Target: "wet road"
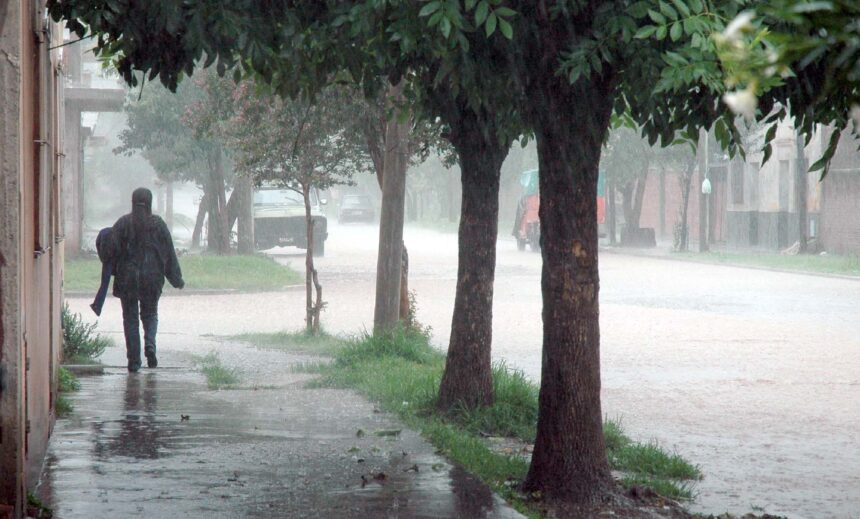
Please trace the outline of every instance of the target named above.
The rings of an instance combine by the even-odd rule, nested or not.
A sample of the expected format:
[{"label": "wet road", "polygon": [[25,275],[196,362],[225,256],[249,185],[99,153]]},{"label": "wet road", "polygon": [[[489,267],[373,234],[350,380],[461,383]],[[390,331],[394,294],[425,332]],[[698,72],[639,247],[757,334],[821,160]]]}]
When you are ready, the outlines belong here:
[{"label": "wet road", "polygon": [[[637,257],[607,253],[600,256],[603,405],[604,415],[620,418],[630,434],[640,440],[655,439],[700,465],[706,478],[697,484],[698,498],[690,507],[699,512],[745,512],[755,509],[797,517],[860,517],[860,304],[860,282]],[[540,374],[540,255],[517,251],[513,241],[500,240],[494,310],[494,355],[538,381]],[[170,297],[162,299],[162,330],[186,336],[294,329],[302,325],[303,292],[298,290],[267,294]],[[322,324],[331,332],[350,333],[372,326],[376,244],[376,228],[362,225],[331,226],[326,257],[317,261],[327,303]],[[456,236],[408,227],[405,236],[411,259],[411,288],[417,292],[419,320],[433,327],[435,344],[447,344],[456,277]],[[111,304],[101,320],[99,329],[121,331],[118,304]],[[301,270],[303,260],[296,249],[284,249],[278,259]],[[85,300],[74,300],[73,309],[83,312]]]}]

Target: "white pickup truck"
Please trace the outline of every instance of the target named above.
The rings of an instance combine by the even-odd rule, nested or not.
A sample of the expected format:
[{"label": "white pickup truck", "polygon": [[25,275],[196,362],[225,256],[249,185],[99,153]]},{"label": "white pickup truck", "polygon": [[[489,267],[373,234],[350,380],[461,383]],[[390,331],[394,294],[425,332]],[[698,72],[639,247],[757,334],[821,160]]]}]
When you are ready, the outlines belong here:
[{"label": "white pickup truck", "polygon": [[[307,249],[308,245],[304,203],[302,195],[295,190],[280,188],[261,188],[254,192],[254,227],[255,245],[258,250],[263,250],[278,246],[294,246]],[[311,190],[311,216],[314,222],[314,244],[313,255],[323,257],[327,235],[327,220],[321,209],[326,201],[321,199],[316,190]]]}]

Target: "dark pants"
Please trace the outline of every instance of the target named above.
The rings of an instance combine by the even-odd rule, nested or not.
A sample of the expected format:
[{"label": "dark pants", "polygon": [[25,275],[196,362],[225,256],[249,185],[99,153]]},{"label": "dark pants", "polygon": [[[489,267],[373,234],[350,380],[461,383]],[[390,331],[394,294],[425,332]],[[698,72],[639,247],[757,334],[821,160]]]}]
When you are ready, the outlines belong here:
[{"label": "dark pants", "polygon": [[113,266],[111,262],[102,263],[101,283],[91,307],[98,317],[100,316],[106,297],[110,282],[111,277],[113,273]]},{"label": "dark pants", "polygon": [[158,303],[158,296],[153,297],[131,298],[122,298],[121,302],[123,314],[123,323],[129,369],[137,370],[141,366],[140,343],[140,337],[138,320],[142,321],[144,332],[144,351],[146,356],[154,356],[156,352],[156,337],[158,321],[157,311]]}]

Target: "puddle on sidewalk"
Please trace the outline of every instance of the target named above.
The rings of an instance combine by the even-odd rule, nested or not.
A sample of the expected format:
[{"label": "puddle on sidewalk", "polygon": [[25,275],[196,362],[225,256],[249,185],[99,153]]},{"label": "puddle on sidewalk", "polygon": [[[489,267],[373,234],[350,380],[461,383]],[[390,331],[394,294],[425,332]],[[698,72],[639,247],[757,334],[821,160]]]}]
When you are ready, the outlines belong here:
[{"label": "puddle on sidewalk", "polygon": [[401,427],[388,416],[373,413],[373,405],[346,391],[293,389],[210,391],[199,374],[182,370],[145,371],[130,375],[121,370],[110,370],[103,376],[81,377],[81,390],[69,396],[75,409],[70,418],[57,421],[37,495],[55,510],[55,517],[66,519],[112,517],[260,517],[510,518],[521,517],[475,478],[434,454],[434,449],[412,431],[404,430],[398,437],[356,436],[357,429],[371,431]]}]

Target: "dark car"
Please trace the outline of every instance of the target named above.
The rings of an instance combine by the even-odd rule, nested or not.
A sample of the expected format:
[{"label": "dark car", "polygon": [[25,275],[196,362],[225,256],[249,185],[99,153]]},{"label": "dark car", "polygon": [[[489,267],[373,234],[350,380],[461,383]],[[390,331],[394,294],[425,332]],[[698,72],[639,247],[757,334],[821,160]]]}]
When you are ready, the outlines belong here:
[{"label": "dark car", "polygon": [[373,222],[375,218],[375,211],[370,196],[364,195],[348,194],[343,196],[338,211],[338,221],[343,223],[359,221],[366,222]]}]

